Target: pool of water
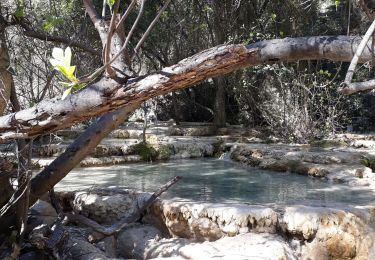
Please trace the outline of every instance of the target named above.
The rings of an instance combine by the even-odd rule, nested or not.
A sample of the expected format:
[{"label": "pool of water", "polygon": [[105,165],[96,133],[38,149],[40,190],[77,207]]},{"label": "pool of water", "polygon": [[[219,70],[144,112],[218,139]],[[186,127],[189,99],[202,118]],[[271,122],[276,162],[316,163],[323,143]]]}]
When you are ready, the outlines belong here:
[{"label": "pool of water", "polygon": [[162,195],[163,198],[178,198],[206,202],[233,203],[266,204],[300,204],[322,206],[328,206],[336,203],[348,205],[373,205],[375,194],[371,189],[350,187],[344,184],[334,184],[321,179],[293,174],[267,171],[254,168],[242,167],[232,162],[215,159],[203,159],[199,160],[183,160],[160,163],[142,163],[102,167],[80,168],[74,170],[56,186],[56,190],[79,190],[92,187],[123,187],[141,191],[152,192],[178,174],[184,178]]}]

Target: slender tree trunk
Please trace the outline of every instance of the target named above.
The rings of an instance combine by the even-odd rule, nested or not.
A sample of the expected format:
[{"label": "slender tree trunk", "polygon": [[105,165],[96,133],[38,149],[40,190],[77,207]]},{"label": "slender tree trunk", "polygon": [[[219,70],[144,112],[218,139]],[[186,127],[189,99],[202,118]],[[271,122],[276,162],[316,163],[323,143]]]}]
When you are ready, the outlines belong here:
[{"label": "slender tree trunk", "polygon": [[214,108],[214,125],[217,127],[224,127],[226,123],[226,105],[225,98],[226,100],[225,89],[225,77],[221,76],[214,80],[214,81],[217,87],[215,95]]},{"label": "slender tree trunk", "polygon": [[[214,125],[217,127],[221,127],[225,126],[226,122],[226,91],[225,76],[218,76],[214,81],[216,86],[216,90],[214,104]],[[223,22],[225,21],[225,1],[217,1],[213,1],[214,18],[213,29],[215,45],[224,44],[227,36],[223,26]]]},{"label": "slender tree trunk", "polygon": [[2,25],[0,20],[0,116],[4,111],[8,103],[10,96],[12,80],[12,76],[8,71],[10,64],[9,58],[8,51],[5,40],[5,26]]}]

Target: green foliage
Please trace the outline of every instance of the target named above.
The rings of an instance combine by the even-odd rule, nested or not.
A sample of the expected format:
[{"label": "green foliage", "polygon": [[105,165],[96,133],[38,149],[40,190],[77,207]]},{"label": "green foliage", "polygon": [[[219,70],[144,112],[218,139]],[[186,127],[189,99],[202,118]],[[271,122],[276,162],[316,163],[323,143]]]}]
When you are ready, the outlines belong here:
[{"label": "green foliage", "polygon": [[50,62],[54,68],[55,69],[65,76],[70,82],[71,83],[63,82],[59,82],[63,85],[68,88],[64,91],[62,98],[62,100],[66,98],[69,94],[70,95],[73,90],[77,90],[82,88],[86,85],[84,84],[80,84],[78,80],[75,76],[74,74],[76,67],[77,66],[70,66],[71,62],[72,54],[70,47],[67,47],[64,52],[64,50],[60,48],[54,48],[52,53],[52,57],[54,57],[50,59]]},{"label": "green foliage", "polygon": [[336,12],[339,6],[341,1],[339,0],[334,0],[334,3],[336,7]]},{"label": "green foliage", "polygon": [[323,69],[319,70],[319,74],[323,76],[331,77],[332,74],[328,72],[330,71],[326,70],[321,70]]},{"label": "green foliage", "polygon": [[159,154],[157,150],[149,144],[144,142],[142,142],[133,146],[132,148],[135,154],[139,155],[142,159],[144,161],[155,161],[157,158]]},{"label": "green foliage", "polygon": [[371,168],[374,173],[375,171],[375,157],[368,157],[364,156],[360,159],[360,163],[365,166]]},{"label": "green foliage", "polygon": [[115,4],[116,0],[106,0],[107,4],[110,8],[111,10],[114,4]]},{"label": "green foliage", "polygon": [[219,157],[223,152],[224,149],[223,144],[224,146],[224,141],[221,139],[219,139],[219,140],[215,142],[212,144],[213,148],[213,153],[215,157]]},{"label": "green foliage", "polygon": [[47,32],[59,25],[63,24],[64,22],[65,21],[61,18],[52,16],[47,16],[46,20],[44,21],[42,26],[44,31]]},{"label": "green foliage", "polygon": [[23,0],[17,0],[16,5],[16,9],[14,13],[14,16],[18,19],[20,19],[24,17],[25,16],[24,9],[24,5]]}]

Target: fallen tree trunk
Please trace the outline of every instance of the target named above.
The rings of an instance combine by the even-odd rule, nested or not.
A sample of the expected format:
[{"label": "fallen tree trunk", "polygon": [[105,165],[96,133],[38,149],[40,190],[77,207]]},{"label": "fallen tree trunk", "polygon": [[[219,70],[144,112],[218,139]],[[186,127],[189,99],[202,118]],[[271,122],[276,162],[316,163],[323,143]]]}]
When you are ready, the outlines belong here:
[{"label": "fallen tree trunk", "polygon": [[[55,99],[43,101],[32,108],[0,117],[0,140],[20,138],[29,138],[68,127],[76,123],[98,115],[124,107],[136,108],[145,100],[180,89],[192,86],[209,78],[225,74],[241,68],[270,63],[285,61],[310,60],[326,59],[334,61],[350,61],[362,38],[358,37],[338,36],[318,36],[314,37],[290,38],[263,41],[246,46],[240,45],[225,45],[212,48],[197,54],[159,72],[131,79],[125,85],[110,79],[104,78],[64,100]],[[369,41],[358,62],[365,62],[371,60],[373,56],[371,49],[372,42]]]}]

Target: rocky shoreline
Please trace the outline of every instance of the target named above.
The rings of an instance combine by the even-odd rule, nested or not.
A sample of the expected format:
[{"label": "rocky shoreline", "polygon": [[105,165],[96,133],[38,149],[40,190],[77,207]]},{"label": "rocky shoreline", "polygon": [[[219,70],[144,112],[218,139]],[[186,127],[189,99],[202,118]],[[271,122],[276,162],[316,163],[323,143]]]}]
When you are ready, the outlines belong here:
[{"label": "rocky shoreline", "polygon": [[[140,223],[125,228],[112,239],[112,249],[108,251],[108,239],[91,239],[96,236],[93,230],[82,225],[74,226],[66,225],[69,239],[64,245],[74,259],[106,259],[115,257],[143,259],[158,258],[181,259],[250,259],[375,259],[375,206],[352,206],[334,205],[327,207],[317,207],[302,205],[291,206],[197,203],[192,201],[164,200],[158,199],[143,216]],[[146,130],[146,137],[149,147],[154,154],[153,160],[168,160],[217,156],[223,153],[234,161],[246,165],[278,172],[289,172],[346,184],[351,186],[375,189],[375,175],[370,167],[375,153],[375,142],[373,136],[349,135],[340,135],[330,142],[308,145],[280,144],[275,138],[262,139],[258,131],[237,128],[228,128],[216,130],[221,135],[211,136],[213,130],[211,126],[171,126],[166,124]],[[87,191],[56,192],[58,197],[65,210],[80,214],[102,225],[109,226],[139,209],[143,202],[150,194],[128,191],[91,189]],[[101,166],[143,161],[144,149],[140,153],[137,147],[142,130],[133,125],[116,130],[95,149],[79,166],[84,167]],[[41,140],[34,150],[34,165],[36,169],[43,167],[64,150],[71,139],[79,134],[79,130],[73,131],[60,131],[55,139]],[[33,207],[41,219],[37,224],[52,227],[51,217],[56,220],[57,212],[47,203],[40,201]],[[34,228],[30,236],[39,237]],[[362,159],[368,158],[367,164]]]}]

